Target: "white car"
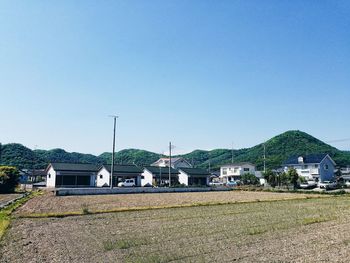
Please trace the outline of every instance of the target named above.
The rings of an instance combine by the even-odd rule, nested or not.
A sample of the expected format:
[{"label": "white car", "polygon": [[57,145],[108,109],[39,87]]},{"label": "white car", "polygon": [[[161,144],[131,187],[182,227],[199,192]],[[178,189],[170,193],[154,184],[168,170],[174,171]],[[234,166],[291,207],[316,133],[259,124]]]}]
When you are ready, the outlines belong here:
[{"label": "white car", "polygon": [[319,185],[320,189],[322,189],[322,188],[327,190],[330,189],[335,189],[337,185],[336,182],[326,181],[322,181],[324,182],[320,182]]},{"label": "white car", "polygon": [[219,181],[213,181],[209,183],[209,186],[223,186],[223,183]]},{"label": "white car", "polygon": [[304,189],[313,188],[317,186],[317,183],[313,180],[307,180],[309,181],[300,184],[300,188]]},{"label": "white car", "polygon": [[118,187],[134,187],[136,186],[135,179],[126,179],[125,181],[118,183]]}]

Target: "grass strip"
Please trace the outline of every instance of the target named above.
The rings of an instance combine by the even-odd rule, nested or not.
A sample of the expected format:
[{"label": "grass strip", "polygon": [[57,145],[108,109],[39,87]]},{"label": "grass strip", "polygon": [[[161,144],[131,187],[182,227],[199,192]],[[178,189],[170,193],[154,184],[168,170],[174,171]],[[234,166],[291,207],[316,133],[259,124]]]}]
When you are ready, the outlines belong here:
[{"label": "grass strip", "polygon": [[25,203],[30,199],[36,196],[41,194],[41,192],[36,191],[34,192],[29,193],[31,194],[26,195],[21,198],[17,200],[11,204],[0,210],[0,241],[7,229],[10,224],[11,219],[11,215],[14,211]]},{"label": "grass strip", "polygon": [[86,206],[82,211],[57,212],[47,213],[41,213],[23,214],[16,216],[19,218],[61,218],[66,217],[99,214],[113,213],[126,212],[143,211],[152,210],[169,209],[184,208],[196,207],[213,206],[226,205],[241,204],[262,202],[266,203],[273,202],[285,201],[302,200],[324,198],[330,198],[330,196],[306,196],[304,197],[297,197],[283,198],[264,200],[257,199],[253,200],[239,201],[214,202],[197,203],[176,205],[153,206],[141,207],[125,207],[117,208],[102,210],[87,210]]}]

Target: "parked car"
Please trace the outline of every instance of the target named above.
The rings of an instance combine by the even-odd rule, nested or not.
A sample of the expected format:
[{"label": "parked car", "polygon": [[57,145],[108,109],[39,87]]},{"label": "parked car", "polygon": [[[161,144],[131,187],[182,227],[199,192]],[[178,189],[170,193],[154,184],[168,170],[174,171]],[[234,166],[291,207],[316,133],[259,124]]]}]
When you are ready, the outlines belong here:
[{"label": "parked car", "polygon": [[213,181],[209,183],[209,186],[223,186],[223,183],[219,181]]},{"label": "parked car", "polygon": [[305,182],[300,184],[300,188],[305,189],[309,189],[314,188],[318,185],[317,184],[314,180],[309,180]]},{"label": "parked car", "polygon": [[237,186],[239,184],[235,181],[228,181],[226,184],[226,186],[233,187]]},{"label": "parked car", "polygon": [[134,187],[136,186],[135,179],[126,179],[125,181],[118,183],[118,187]]},{"label": "parked car", "polygon": [[331,189],[335,189],[337,185],[336,182],[326,181],[322,181],[324,182],[320,182],[319,185],[320,189],[327,189],[325,190]]},{"label": "parked car", "polygon": [[346,181],[345,184],[346,187],[350,187],[350,181]]}]

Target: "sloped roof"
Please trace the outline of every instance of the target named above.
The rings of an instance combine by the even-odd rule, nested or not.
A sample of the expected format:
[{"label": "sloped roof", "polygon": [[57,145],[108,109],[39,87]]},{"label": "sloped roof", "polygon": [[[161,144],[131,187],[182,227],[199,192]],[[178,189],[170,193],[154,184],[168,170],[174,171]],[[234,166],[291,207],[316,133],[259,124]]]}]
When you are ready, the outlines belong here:
[{"label": "sloped roof", "polygon": [[182,171],[188,175],[197,175],[210,176],[210,173],[204,169],[198,168],[179,168],[180,171]]},{"label": "sloped roof", "polygon": [[47,169],[51,166],[55,171],[73,171],[92,172],[97,172],[99,165],[93,164],[74,163],[50,163]]},{"label": "sloped roof", "polygon": [[[145,166],[147,167],[143,167],[153,174],[157,174],[157,175],[161,173],[164,174],[169,174],[169,167],[165,167],[151,166]],[[179,173],[176,169],[172,168],[171,167],[170,172],[173,175],[178,175]]]},{"label": "sloped roof", "polygon": [[[172,157],[171,160],[171,164],[173,164],[179,161],[184,161],[188,163],[188,161],[182,157]],[[162,160],[167,161],[169,161],[169,158],[168,157],[164,157],[157,160],[157,161],[152,164],[156,164],[158,163]]]},{"label": "sloped roof", "polygon": [[[115,164],[114,167],[113,172],[118,173],[135,173],[139,174],[143,172],[143,170],[135,165],[127,165]],[[111,165],[103,165],[104,168],[109,172],[111,172]]]},{"label": "sloped roof", "polygon": [[319,163],[329,154],[308,154],[310,155],[305,155],[293,156],[288,159],[284,162],[284,165],[295,165],[300,164],[298,161],[299,156],[300,157],[303,157],[303,163],[301,164],[310,164]]},{"label": "sloped roof", "polygon": [[223,165],[221,165],[221,167],[226,166],[239,166],[246,165],[250,165],[255,167],[255,165],[249,162],[239,162],[235,163],[231,163]]}]

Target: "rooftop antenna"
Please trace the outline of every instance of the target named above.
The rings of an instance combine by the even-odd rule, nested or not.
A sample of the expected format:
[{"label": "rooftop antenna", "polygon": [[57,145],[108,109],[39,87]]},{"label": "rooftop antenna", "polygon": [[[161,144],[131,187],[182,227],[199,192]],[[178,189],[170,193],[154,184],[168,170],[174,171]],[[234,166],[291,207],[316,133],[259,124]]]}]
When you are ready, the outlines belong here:
[{"label": "rooftop antenna", "polygon": [[[114,171],[115,153],[115,146],[116,128],[117,118],[119,118],[119,116],[115,115],[111,115],[108,117],[112,117],[114,121],[113,128],[113,139],[112,156],[111,168],[110,179],[110,187],[112,190],[113,186],[113,175]],[[116,176],[116,181],[118,184],[118,179]]]}]

